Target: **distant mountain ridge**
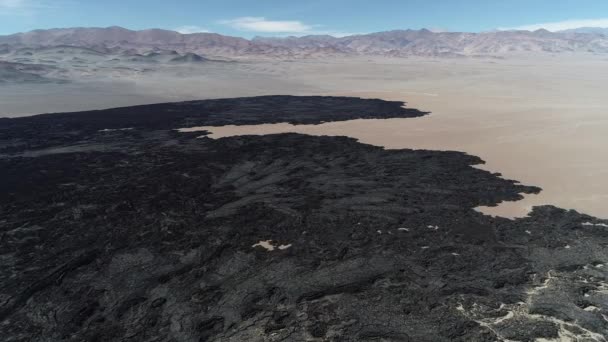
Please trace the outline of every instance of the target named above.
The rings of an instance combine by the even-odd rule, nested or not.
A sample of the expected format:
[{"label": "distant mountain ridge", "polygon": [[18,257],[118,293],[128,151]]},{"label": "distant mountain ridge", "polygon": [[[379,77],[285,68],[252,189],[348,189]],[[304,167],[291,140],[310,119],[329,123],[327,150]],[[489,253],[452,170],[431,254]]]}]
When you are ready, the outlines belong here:
[{"label": "distant mountain ridge", "polygon": [[289,58],[322,57],[334,55],[372,55],[401,57],[414,56],[440,57],[501,55],[516,53],[563,53],[567,52],[608,53],[608,37],[600,31],[578,32],[580,31],[552,32],[546,30],[528,31],[502,31],[478,33],[448,32],[433,32],[429,30],[398,30],[342,37],[338,38],[326,35],[275,38],[257,37],[250,40],[238,37],[227,36],[214,33],[203,33],[183,34],[173,31],[158,29],[136,31],[114,26],[105,28],[74,28],[39,30],[0,37],[0,50],[21,47],[43,47],[64,45],[84,47],[101,51],[110,50],[114,51],[121,50],[140,53],[157,49],[199,54],[204,56]]},{"label": "distant mountain ridge", "polygon": [[580,27],[582,28],[578,28],[565,30],[563,30],[559,32],[566,33],[580,33],[595,34],[608,35],[608,28],[596,27]]}]

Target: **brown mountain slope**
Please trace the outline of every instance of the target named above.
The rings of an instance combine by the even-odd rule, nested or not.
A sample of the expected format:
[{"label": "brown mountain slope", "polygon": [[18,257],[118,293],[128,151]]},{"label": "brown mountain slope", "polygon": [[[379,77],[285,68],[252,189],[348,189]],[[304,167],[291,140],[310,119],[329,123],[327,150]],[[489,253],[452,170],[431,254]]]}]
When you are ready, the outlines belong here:
[{"label": "brown mountain slope", "polygon": [[212,33],[181,34],[177,32],[158,29],[134,31],[118,27],[106,28],[75,28],[40,30],[0,37],[0,44],[14,47],[71,45],[101,49],[118,49],[144,51],[155,49],[175,50],[181,52],[191,52],[199,54],[232,57],[264,56],[285,58],[336,55],[425,56],[437,57],[450,56],[499,55],[515,53],[608,53],[608,37],[602,34],[590,33],[564,32],[555,33],[544,30],[531,31],[503,31],[479,33],[439,32],[432,32],[428,30],[398,30],[337,38],[329,36],[313,36],[274,38],[258,37],[251,40]]}]

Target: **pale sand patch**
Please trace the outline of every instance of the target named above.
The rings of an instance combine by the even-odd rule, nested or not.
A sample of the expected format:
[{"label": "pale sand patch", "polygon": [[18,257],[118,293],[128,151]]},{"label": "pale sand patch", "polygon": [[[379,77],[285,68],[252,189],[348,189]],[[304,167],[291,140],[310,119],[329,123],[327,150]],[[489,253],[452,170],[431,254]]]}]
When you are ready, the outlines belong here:
[{"label": "pale sand patch", "polygon": [[292,247],[292,244],[285,244],[287,245],[282,245],[278,246],[279,251],[280,250],[284,250],[288,249]]},{"label": "pale sand patch", "polygon": [[251,246],[253,247],[251,248],[261,247],[265,248],[268,252],[273,251],[276,249],[282,250],[286,250],[292,247],[292,244],[285,244],[279,245],[277,246],[274,242],[273,244],[273,240],[263,240]]},{"label": "pale sand patch", "polygon": [[206,131],[205,127],[199,126],[195,126],[197,127],[191,127],[181,128],[177,129],[178,132],[183,133],[198,132],[202,132]]},{"label": "pale sand patch", "polygon": [[267,240],[263,241],[260,241],[252,246],[252,248],[261,247],[265,248],[268,251],[272,251],[276,248],[275,247],[272,243],[272,240]]}]

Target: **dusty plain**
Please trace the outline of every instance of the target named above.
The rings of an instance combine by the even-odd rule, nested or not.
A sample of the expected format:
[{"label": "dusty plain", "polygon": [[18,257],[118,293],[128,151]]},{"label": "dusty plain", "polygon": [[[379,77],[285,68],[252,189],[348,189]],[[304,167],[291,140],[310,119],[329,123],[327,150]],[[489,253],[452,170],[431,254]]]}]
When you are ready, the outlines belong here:
[{"label": "dusty plain", "polygon": [[540,195],[526,197],[523,201],[504,203],[496,208],[480,208],[484,213],[509,217],[525,216],[533,205],[551,204],[601,217],[608,217],[608,156],[608,100],[605,89],[605,81],[608,77],[608,58],[600,56],[551,56],[543,55],[488,59],[359,58],[292,61],[243,61],[235,63],[205,63],[195,66],[171,67],[155,66],[153,70],[141,73],[116,74],[102,81],[98,77],[73,75],[72,82],[53,84],[22,84],[0,85],[0,116],[19,116],[37,113],[107,108],[126,105],[183,100],[276,94],[309,95],[343,95],[406,101],[408,106],[431,112],[428,116],[414,119],[358,120],[311,125],[290,126],[286,124],[209,128],[215,137],[245,134],[263,134],[285,132],[298,132],[316,135],[342,135],[358,138],[361,142],[392,148],[402,148],[462,151],[479,156],[487,162],[483,168],[543,189]]}]

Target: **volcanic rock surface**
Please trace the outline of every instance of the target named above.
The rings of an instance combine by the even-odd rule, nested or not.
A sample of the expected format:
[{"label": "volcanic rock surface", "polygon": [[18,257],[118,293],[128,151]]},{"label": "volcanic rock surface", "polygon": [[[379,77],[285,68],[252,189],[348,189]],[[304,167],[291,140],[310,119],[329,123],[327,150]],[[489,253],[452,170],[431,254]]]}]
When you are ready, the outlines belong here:
[{"label": "volcanic rock surface", "polygon": [[607,265],[608,222],[549,206],[536,208],[528,218],[513,220],[485,216],[472,208],[522,198],[521,194],[541,191],[472,167],[482,160],[456,151],[386,150],[344,137],[316,137],[294,134],[232,137],[213,140],[196,133],[181,133],[177,128],[201,125],[247,124],[280,122],[313,123],[360,118],[416,117],[426,113],[402,107],[403,103],[352,98],[271,96],[164,104],[0,120],[0,335],[7,341],[402,341],[524,341],[566,339],[585,341],[606,341],[608,298]]}]

